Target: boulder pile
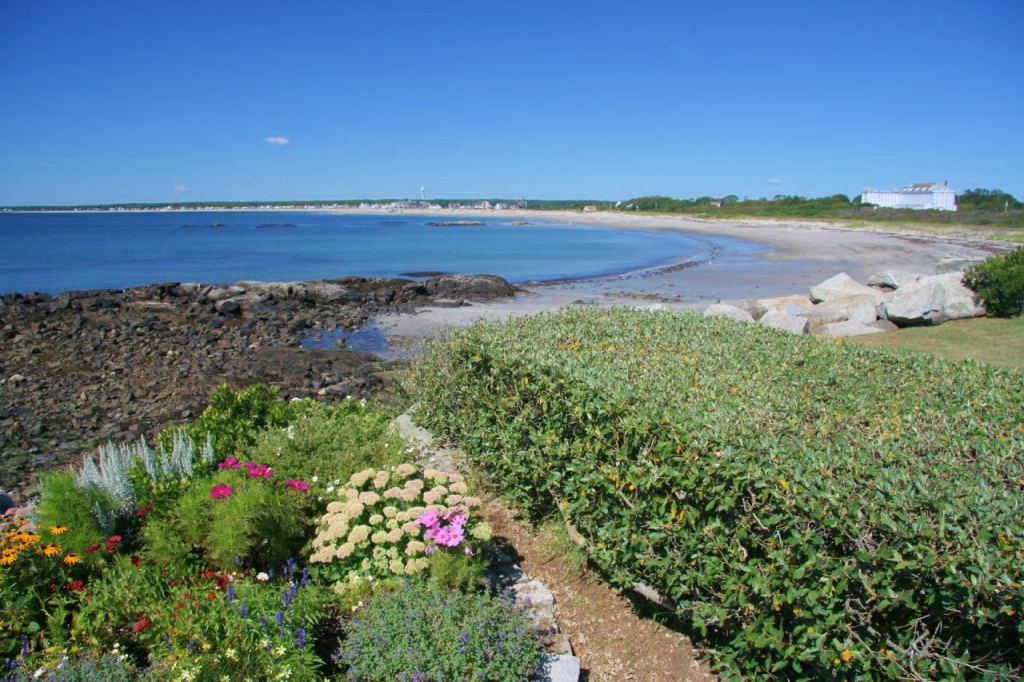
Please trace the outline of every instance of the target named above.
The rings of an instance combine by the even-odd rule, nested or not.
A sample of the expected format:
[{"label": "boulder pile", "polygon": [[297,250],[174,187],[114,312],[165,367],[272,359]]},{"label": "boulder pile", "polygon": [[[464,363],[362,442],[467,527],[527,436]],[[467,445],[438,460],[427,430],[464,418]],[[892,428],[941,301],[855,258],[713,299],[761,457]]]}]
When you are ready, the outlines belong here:
[{"label": "boulder pile", "polygon": [[869,277],[866,283],[859,283],[844,273],[838,274],[810,288],[808,295],[794,295],[765,299],[749,299],[715,304],[706,309],[704,316],[722,316],[796,333],[812,333],[836,338],[878,333],[915,325],[936,325],[951,320],[983,316],[986,310],[963,283],[964,271],[972,262],[948,257],[936,264],[936,275],[929,275],[890,271]]}]

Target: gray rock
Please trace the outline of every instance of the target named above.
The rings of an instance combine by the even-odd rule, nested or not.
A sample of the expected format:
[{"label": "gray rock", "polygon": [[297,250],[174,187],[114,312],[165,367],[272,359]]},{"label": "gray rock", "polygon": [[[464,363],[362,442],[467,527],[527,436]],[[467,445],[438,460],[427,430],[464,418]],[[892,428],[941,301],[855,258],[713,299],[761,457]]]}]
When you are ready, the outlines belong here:
[{"label": "gray rock", "polygon": [[892,322],[886,319],[879,319],[869,324],[883,332],[894,331],[898,329],[898,326]]},{"label": "gray rock", "polygon": [[902,288],[896,291],[891,300],[883,305],[884,318],[902,327],[926,324],[940,324],[944,321],[943,310],[945,303],[945,293],[943,288],[940,284],[932,282]]},{"label": "gray rock", "polygon": [[777,311],[770,311],[763,316],[759,321],[760,325],[765,327],[784,330],[789,332],[798,334],[805,333],[808,327],[808,321],[805,317],[789,315],[783,312]]},{"label": "gray rock", "polygon": [[875,300],[872,296],[860,294],[852,296],[837,298],[801,313],[809,322],[808,331],[814,333],[823,325],[850,320],[863,324],[868,324],[878,319],[878,311]]},{"label": "gray rock", "polygon": [[883,333],[883,330],[875,326],[852,320],[847,320],[823,325],[818,329],[818,333],[828,337],[839,338],[866,335],[870,334]]},{"label": "gray rock", "polygon": [[823,304],[811,309],[801,312],[796,316],[801,317],[807,320],[807,332],[811,333],[815,333],[824,325],[841,322],[849,319],[848,312],[846,308],[842,306],[833,306],[829,304]]},{"label": "gray rock", "polygon": [[762,299],[758,299],[757,303],[764,307],[764,314],[773,310],[804,310],[812,308],[814,304],[808,296],[797,294],[786,296]]},{"label": "gray rock", "polygon": [[580,675],[580,659],[570,654],[548,654],[544,658],[542,670],[534,679],[538,682],[578,682]]},{"label": "gray rock", "polygon": [[516,595],[515,599],[517,604],[523,607],[538,606],[554,606],[554,597],[545,585],[539,581],[535,580],[528,581],[530,582],[516,584],[513,589]]},{"label": "gray rock", "polygon": [[924,275],[919,274],[915,274],[899,271],[886,271],[885,273],[873,275],[866,280],[867,285],[873,287],[881,287],[889,289],[898,289],[903,286],[911,285],[919,282]]},{"label": "gray rock", "polygon": [[712,317],[719,316],[728,318],[736,321],[753,323],[755,321],[753,316],[747,311],[732,305],[721,303],[716,303],[708,307],[703,314],[704,317]]},{"label": "gray rock", "polygon": [[207,294],[207,298],[212,301],[221,301],[246,293],[246,290],[240,286],[231,286],[227,287],[220,287],[210,290]]},{"label": "gray rock", "polygon": [[945,295],[945,304],[941,315],[945,320],[962,319],[984,316],[986,311],[984,306],[975,302],[974,292],[963,284],[963,272],[956,271],[924,278],[921,283],[935,283],[942,287]]},{"label": "gray rock", "polygon": [[755,321],[759,320],[764,314],[768,312],[769,308],[763,304],[759,299],[745,298],[737,301],[725,301],[723,302],[732,305],[745,311],[750,314]]},{"label": "gray rock", "polygon": [[935,268],[936,273],[940,275],[955,272],[964,272],[973,264],[984,262],[985,259],[964,257],[947,256],[936,263]]},{"label": "gray rock", "polygon": [[845,273],[840,273],[815,286],[810,287],[810,299],[816,303],[825,302],[838,298],[856,295],[871,295],[879,305],[883,300],[883,294],[877,290],[855,281]]}]

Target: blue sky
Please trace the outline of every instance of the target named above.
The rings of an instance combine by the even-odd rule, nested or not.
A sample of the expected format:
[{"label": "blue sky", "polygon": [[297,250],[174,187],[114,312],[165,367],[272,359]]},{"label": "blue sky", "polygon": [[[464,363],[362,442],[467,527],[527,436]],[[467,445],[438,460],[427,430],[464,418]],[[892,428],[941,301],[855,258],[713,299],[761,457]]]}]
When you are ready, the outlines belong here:
[{"label": "blue sky", "polygon": [[424,185],[428,197],[504,197],[622,199],[655,193],[677,197],[858,194],[865,186],[886,189],[914,182],[947,180],[954,189],[997,187],[1024,198],[1024,3],[1015,1],[705,2],[463,2],[199,2],[0,0],[0,205],[226,200],[415,197]]}]

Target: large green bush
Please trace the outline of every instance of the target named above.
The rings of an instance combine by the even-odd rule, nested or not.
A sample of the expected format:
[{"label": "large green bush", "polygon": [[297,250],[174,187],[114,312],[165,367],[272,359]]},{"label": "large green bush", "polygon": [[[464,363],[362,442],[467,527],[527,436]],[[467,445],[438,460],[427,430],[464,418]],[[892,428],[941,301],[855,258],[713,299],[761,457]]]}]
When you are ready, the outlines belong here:
[{"label": "large green bush", "polygon": [[1009,254],[992,257],[982,263],[971,266],[965,274],[965,284],[976,293],[976,298],[985,304],[989,316],[1000,317],[1011,317],[1024,313],[1024,248],[1019,248]]},{"label": "large green bush", "polygon": [[1024,477],[1024,375],[969,362],[955,364],[921,356],[869,350],[686,313],[583,309],[496,324],[481,324],[430,345],[413,369],[413,389],[420,401],[420,419],[462,442],[473,460],[537,513],[558,508],[588,540],[593,560],[617,586],[645,583],[675,605],[679,617],[707,637],[725,677],[790,679],[971,676],[1012,677],[1024,671],[1024,628],[1022,624],[1024,519],[1019,503]]}]

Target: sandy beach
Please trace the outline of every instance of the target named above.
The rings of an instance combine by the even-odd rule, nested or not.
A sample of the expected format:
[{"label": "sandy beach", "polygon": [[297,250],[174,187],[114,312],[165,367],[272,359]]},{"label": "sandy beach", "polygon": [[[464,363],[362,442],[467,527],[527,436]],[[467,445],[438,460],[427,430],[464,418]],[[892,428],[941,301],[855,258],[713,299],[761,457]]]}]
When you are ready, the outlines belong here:
[{"label": "sandy beach", "polygon": [[678,216],[634,216],[618,213],[515,211],[481,213],[441,211],[430,215],[469,217],[508,217],[510,221],[531,220],[632,229],[681,231],[707,244],[706,254],[693,263],[676,262],[674,266],[577,281],[532,283],[525,286],[525,292],[511,301],[452,308],[429,307],[418,310],[415,315],[382,316],[375,322],[397,346],[447,328],[466,326],[480,319],[503,319],[571,305],[660,305],[664,307],[702,309],[713,302],[747,297],[760,298],[806,292],[809,287],[843,271],[858,281],[887,270],[933,274],[935,263],[946,257],[983,258],[1010,248],[1007,244],[982,240],[940,237],[918,233],[855,229],[808,221],[717,221]]}]

